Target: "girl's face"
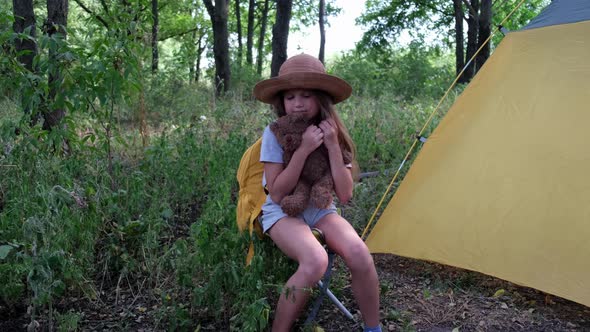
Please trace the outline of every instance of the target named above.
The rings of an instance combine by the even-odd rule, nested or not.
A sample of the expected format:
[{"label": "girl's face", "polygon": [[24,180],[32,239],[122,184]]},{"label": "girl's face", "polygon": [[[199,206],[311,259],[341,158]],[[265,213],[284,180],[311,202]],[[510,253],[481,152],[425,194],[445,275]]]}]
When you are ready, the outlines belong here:
[{"label": "girl's face", "polygon": [[311,90],[301,89],[294,89],[292,90],[288,90],[283,93],[283,101],[286,114],[300,114],[309,119],[315,118],[318,114],[320,110],[319,102],[315,94]]}]

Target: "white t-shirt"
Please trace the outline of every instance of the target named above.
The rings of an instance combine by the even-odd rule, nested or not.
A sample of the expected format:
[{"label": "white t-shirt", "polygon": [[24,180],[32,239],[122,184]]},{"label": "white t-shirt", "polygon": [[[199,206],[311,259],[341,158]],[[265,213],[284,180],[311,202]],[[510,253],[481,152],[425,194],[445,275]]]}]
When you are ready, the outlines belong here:
[{"label": "white t-shirt", "polygon": [[[260,156],[260,161],[262,162],[283,163],[283,155],[284,151],[273,132],[270,130],[270,126],[267,126],[264,130],[262,137],[261,151]],[[263,174],[262,186],[266,186],[266,180]]]}]

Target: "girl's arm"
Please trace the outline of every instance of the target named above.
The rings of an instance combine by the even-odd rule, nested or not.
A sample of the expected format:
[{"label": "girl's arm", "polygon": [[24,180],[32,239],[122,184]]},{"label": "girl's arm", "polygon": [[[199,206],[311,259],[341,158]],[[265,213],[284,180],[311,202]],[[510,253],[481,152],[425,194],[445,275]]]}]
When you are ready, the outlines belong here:
[{"label": "girl's arm", "polygon": [[288,165],[273,163],[264,163],[264,168],[267,186],[271,198],[275,203],[279,203],[282,199],[293,191],[298,181],[305,162],[309,154],[323,143],[323,133],[317,126],[313,125],[307,128],[302,137],[302,142],[300,146],[294,153]]},{"label": "girl's arm", "polygon": [[353,191],[353,181],[351,169],[346,166],[343,160],[342,152],[338,140],[338,129],[336,124],[333,119],[329,118],[321,122],[319,126],[322,130],[324,134],[324,144],[328,151],[330,163],[330,167],[334,183],[335,192],[341,204],[347,204],[352,197]]}]

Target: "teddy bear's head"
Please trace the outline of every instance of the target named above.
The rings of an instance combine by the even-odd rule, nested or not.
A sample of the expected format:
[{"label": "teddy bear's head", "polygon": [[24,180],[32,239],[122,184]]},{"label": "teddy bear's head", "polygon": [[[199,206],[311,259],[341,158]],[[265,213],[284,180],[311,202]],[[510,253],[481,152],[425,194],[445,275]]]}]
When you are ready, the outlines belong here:
[{"label": "teddy bear's head", "polygon": [[289,114],[291,115],[286,115],[279,118],[270,125],[270,128],[276,137],[279,143],[283,148],[285,152],[293,152],[298,148],[302,140],[302,134],[310,124],[309,120],[302,116],[297,114]]}]

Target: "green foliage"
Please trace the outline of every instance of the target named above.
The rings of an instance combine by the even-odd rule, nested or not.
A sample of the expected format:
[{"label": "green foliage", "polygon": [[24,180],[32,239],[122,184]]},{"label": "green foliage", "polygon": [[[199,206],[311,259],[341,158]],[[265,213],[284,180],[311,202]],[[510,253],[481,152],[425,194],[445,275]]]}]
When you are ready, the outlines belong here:
[{"label": "green foliage", "polygon": [[[297,1],[293,2],[292,14],[294,23],[294,31],[298,31],[304,26],[309,26],[317,23],[318,18],[319,14],[319,2],[308,0],[306,1]],[[342,8],[337,7],[334,0],[326,0],[325,3],[325,13],[328,23],[330,20],[330,16],[336,16],[340,14],[342,10]]]},{"label": "green foliage", "polygon": [[62,314],[57,312],[56,316],[57,326],[58,324],[57,330],[60,332],[64,332],[77,331],[79,328],[80,321],[82,317],[79,313],[74,312],[70,311]]},{"label": "green foliage", "polygon": [[21,302],[25,295],[26,287],[22,277],[26,274],[26,266],[22,263],[15,261],[11,263],[3,263],[9,259],[3,258],[0,264],[0,276],[4,282],[0,286],[0,298],[4,301],[10,304],[15,304]]},{"label": "green foliage", "polygon": [[[206,139],[204,146],[222,146],[223,148],[208,156],[204,162],[207,172],[208,182],[215,183],[215,186],[208,186],[208,200],[204,203],[200,217],[191,227],[191,247],[194,252],[193,256],[195,269],[189,272],[192,277],[198,280],[192,287],[194,306],[206,308],[210,315],[217,317],[228,310],[235,313],[229,323],[236,329],[243,331],[257,331],[267,323],[269,314],[269,305],[265,299],[274,288],[268,285],[280,283],[278,278],[289,273],[279,273],[287,261],[283,258],[272,262],[258,258],[248,268],[244,267],[246,237],[236,236],[235,219],[235,194],[237,190],[235,178],[235,171],[239,162],[238,156],[245,150],[250,142],[245,140],[243,136],[232,132],[228,136],[222,137],[222,142],[217,138]],[[258,251],[263,253],[268,249],[269,243],[257,243],[256,247]],[[272,268],[278,272],[272,275],[264,273]],[[180,280],[188,280],[190,276],[180,275]]]},{"label": "green foliage", "polygon": [[16,37],[12,30],[12,24],[14,20],[12,14],[3,8],[0,8],[0,72],[5,79],[0,80],[0,90],[3,91],[2,96],[14,97],[13,96],[17,87],[14,81],[14,77],[16,73],[18,66],[16,63],[15,58],[11,56],[13,42]]},{"label": "green foliage", "polygon": [[366,28],[365,32],[362,39],[358,45],[359,49],[373,48],[378,49],[386,49],[395,43],[395,41],[403,31],[407,31],[414,37],[428,33],[437,33],[441,34],[450,33],[448,28],[453,21],[453,11],[452,2],[439,0],[435,1],[427,0],[412,1],[404,0],[385,1],[381,0],[370,0],[366,2],[366,10],[361,17],[357,18],[357,23]]},{"label": "green foliage", "polygon": [[[447,42],[454,40],[454,20],[453,3],[449,1],[417,1],[397,0],[393,1],[371,0],[366,3],[366,12],[357,19],[357,23],[365,27],[366,31],[358,45],[359,49],[371,48],[382,49],[396,43],[396,39],[400,36],[402,32],[407,32],[413,39],[418,40],[427,35],[437,35],[438,41],[445,41],[449,44],[454,44]],[[503,25],[509,30],[515,30],[520,29],[539,13],[551,1],[547,0],[533,0],[526,2],[505,21]],[[515,9],[518,2],[502,1],[492,1],[492,27],[496,27]],[[496,46],[503,36],[499,35],[494,38],[493,43]],[[463,4],[464,18],[469,16],[467,7]]]},{"label": "green foliage", "polygon": [[411,100],[419,96],[439,97],[451,81],[453,66],[451,56],[442,52],[440,48],[425,46],[417,42],[413,42],[406,48],[394,47],[351,52],[338,59],[331,68],[352,84],[356,94],[372,96],[393,95],[406,100]]},{"label": "green foliage", "polygon": [[[429,44],[437,44],[452,48],[455,43],[455,21],[453,5],[452,1],[427,1],[421,0],[417,1],[399,0],[391,1],[371,0],[366,2],[366,11],[357,19],[357,23],[365,28],[362,40],[357,45],[357,50],[361,51],[368,50],[385,52],[399,44],[400,36],[406,33],[414,43],[424,43],[424,40],[430,40]],[[522,6],[513,12],[519,2],[503,1],[492,1],[492,17],[491,28],[493,33],[500,23],[509,30],[517,30],[523,27],[543,9],[551,1],[547,0],[525,1]],[[467,33],[466,19],[470,14],[465,2],[462,6],[464,21],[464,34]],[[496,46],[503,38],[502,33],[496,33],[491,40],[492,47]]]},{"label": "green foliage", "polygon": [[231,68],[232,72],[232,94],[237,98],[244,100],[253,100],[252,91],[252,87],[259,81],[264,78],[259,75],[255,72],[255,68],[253,68],[246,66],[240,66],[236,64],[232,64]]}]

